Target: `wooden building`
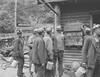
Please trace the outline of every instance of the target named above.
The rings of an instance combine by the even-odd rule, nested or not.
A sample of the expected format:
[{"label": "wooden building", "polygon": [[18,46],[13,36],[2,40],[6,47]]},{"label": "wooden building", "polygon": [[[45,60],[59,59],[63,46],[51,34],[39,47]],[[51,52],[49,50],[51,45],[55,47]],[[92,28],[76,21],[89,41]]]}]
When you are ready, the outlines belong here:
[{"label": "wooden building", "polygon": [[45,5],[49,6],[52,11],[54,11],[55,15],[56,13],[55,18],[55,26],[61,25],[66,37],[65,42],[65,47],[68,46],[68,47],[72,46],[73,47],[82,46],[83,41],[81,29],[83,25],[89,25],[90,28],[92,28],[92,25],[95,23],[99,24],[100,22],[100,0],[38,0],[38,3],[47,4]]},{"label": "wooden building", "polygon": [[[65,48],[67,49],[66,52],[69,52],[67,53],[65,53],[65,57],[63,58],[67,58],[66,60],[68,64],[68,60],[69,62],[69,63],[76,60],[80,60],[81,58],[81,53],[79,54],[75,53],[78,52],[78,53],[82,51],[81,50],[83,43],[83,35],[81,30],[82,26],[87,24],[92,30],[93,24],[97,23],[95,24],[100,24],[100,0],[38,0],[38,3],[42,3],[49,7],[55,14],[55,26],[61,25],[62,26],[62,30],[63,30],[66,37],[65,40]],[[70,52],[74,52],[73,53],[69,53]]]}]

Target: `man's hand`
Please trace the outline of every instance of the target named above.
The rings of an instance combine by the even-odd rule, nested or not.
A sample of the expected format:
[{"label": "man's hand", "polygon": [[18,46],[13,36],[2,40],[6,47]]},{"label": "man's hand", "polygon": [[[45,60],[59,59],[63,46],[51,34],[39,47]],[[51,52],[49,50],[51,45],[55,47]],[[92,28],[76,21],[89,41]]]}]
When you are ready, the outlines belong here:
[{"label": "man's hand", "polygon": [[87,64],[86,63],[82,63],[82,67],[87,68]]},{"label": "man's hand", "polygon": [[42,66],[45,66],[45,63],[43,63]]}]

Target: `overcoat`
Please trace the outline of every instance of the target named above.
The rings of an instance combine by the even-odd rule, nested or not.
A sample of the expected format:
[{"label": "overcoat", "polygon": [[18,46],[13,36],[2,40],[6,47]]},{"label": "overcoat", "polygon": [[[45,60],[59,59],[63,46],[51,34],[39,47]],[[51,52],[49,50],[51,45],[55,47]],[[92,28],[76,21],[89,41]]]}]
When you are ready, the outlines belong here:
[{"label": "overcoat", "polygon": [[94,36],[89,36],[85,38],[84,44],[82,50],[82,52],[83,62],[87,64],[89,66],[87,67],[94,68],[95,68],[96,56],[96,50],[97,52],[95,45],[96,45],[96,41]]},{"label": "overcoat", "polygon": [[32,48],[31,54],[30,54],[32,62],[35,64],[41,64],[46,63],[47,53],[46,54],[45,44],[42,37],[36,37],[34,40]]},{"label": "overcoat", "polygon": [[23,51],[24,44],[24,40],[20,38],[17,38],[15,41],[14,46],[14,50],[13,57],[16,59],[23,58],[24,56],[24,49]]}]

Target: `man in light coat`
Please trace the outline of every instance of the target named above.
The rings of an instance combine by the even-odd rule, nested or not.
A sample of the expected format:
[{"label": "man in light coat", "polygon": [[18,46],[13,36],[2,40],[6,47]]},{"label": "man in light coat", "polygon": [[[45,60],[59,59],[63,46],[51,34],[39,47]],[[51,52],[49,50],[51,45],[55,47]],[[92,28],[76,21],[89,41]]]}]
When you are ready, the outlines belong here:
[{"label": "man in light coat", "polygon": [[[46,50],[48,58],[47,59],[47,63],[48,61],[53,62],[53,44],[51,36],[52,30],[51,28],[46,28],[46,30],[43,40],[44,38],[45,46]],[[52,77],[53,73],[52,74],[53,70],[50,70],[46,69],[45,72],[46,77]]]},{"label": "man in light coat", "polygon": [[56,31],[57,31],[55,35],[54,33],[53,40],[54,44],[53,42],[54,48],[53,47],[54,51],[54,68],[56,72],[56,63],[58,59],[58,65],[59,77],[61,77],[63,74],[63,60],[64,46],[64,36],[62,32],[61,26],[57,26]]}]

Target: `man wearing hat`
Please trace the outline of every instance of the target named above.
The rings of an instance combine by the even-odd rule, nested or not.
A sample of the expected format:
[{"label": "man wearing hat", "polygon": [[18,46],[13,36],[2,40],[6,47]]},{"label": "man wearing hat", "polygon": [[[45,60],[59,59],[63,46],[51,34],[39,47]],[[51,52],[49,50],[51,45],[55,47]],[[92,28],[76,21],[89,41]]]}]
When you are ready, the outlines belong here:
[{"label": "man wearing hat", "polygon": [[[47,53],[47,62],[50,61],[48,62],[53,62],[53,44],[51,36],[52,30],[52,29],[48,27],[49,28],[46,28],[45,32],[46,31],[43,39],[44,39],[46,51]],[[51,73],[54,71],[46,69],[45,72],[45,76],[48,77],[52,77],[53,74]]]},{"label": "man wearing hat", "polygon": [[24,61],[24,53],[23,49],[24,45],[24,40],[22,38],[22,34],[21,30],[18,30],[17,33],[17,37],[19,37],[15,40],[14,47],[14,54],[13,55],[14,59],[18,61],[18,68],[17,73],[18,77],[23,77],[23,73]]},{"label": "man wearing hat", "polygon": [[[58,59],[58,65],[59,77],[61,77],[63,74],[63,60],[64,46],[64,36],[62,32],[61,26],[57,26],[56,30],[56,34],[54,36],[55,40],[54,38],[54,66],[55,68],[54,69],[56,69],[56,63]],[[55,71],[56,71],[57,70],[55,70]]]},{"label": "man wearing hat", "polygon": [[30,75],[33,75],[33,72],[36,72],[33,70],[36,70],[32,67],[34,67],[34,64],[32,62],[32,56],[34,55],[31,55],[32,49],[34,42],[35,39],[37,34],[37,29],[35,29],[32,31],[32,35],[29,37],[28,41],[29,53],[29,67]]},{"label": "man wearing hat", "polygon": [[44,39],[43,41],[43,37],[42,33],[43,35],[43,30],[42,29],[38,29],[37,31],[36,38],[35,37],[34,42],[32,48],[31,54],[32,62],[35,66],[35,72],[37,75],[37,77],[46,77],[44,75],[46,74],[44,74],[45,70],[44,67],[45,69],[46,60],[47,52],[46,54]]},{"label": "man wearing hat", "polygon": [[88,67],[87,77],[99,77],[100,75],[100,25],[95,25],[93,28],[93,36],[87,37],[85,40],[84,45],[82,49],[83,63],[87,65]]}]

